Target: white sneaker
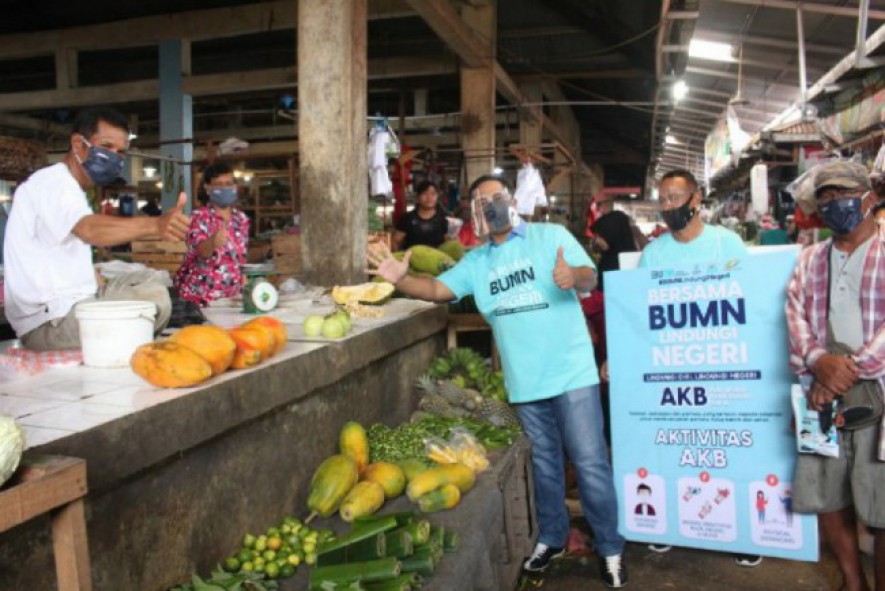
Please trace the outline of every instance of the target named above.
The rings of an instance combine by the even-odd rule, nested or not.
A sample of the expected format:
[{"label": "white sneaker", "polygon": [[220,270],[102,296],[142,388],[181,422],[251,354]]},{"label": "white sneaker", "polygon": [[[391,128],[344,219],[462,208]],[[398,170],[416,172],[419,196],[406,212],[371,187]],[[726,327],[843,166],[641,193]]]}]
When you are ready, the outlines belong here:
[{"label": "white sneaker", "polygon": [[661,545],[649,544],[648,547],[651,551],[659,553],[664,553],[668,552],[672,549],[672,545]]}]

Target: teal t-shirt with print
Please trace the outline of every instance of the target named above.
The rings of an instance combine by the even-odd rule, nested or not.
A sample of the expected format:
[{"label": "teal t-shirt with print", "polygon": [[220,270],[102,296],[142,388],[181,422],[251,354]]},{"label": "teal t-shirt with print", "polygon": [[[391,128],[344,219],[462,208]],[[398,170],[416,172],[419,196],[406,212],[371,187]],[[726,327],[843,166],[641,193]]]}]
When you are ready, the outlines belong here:
[{"label": "teal t-shirt with print", "polygon": [[648,244],[643,251],[639,263],[639,268],[664,269],[671,267],[679,267],[696,264],[702,264],[744,257],[748,255],[748,250],[739,236],[735,233],[721,226],[705,225],[700,235],[690,242],[684,243],[675,240],[671,233],[663,234]]},{"label": "teal t-shirt with print", "polygon": [[501,357],[510,402],[521,403],[550,398],[571,390],[598,384],[599,380],[588,329],[575,290],[561,290],[552,280],[558,247],[563,247],[565,261],[572,267],[596,267],[577,241],[562,225],[523,223],[513,231],[507,241],[499,245],[488,243],[471,251],[456,265],[438,277],[459,299],[473,293],[478,309],[490,325]]}]

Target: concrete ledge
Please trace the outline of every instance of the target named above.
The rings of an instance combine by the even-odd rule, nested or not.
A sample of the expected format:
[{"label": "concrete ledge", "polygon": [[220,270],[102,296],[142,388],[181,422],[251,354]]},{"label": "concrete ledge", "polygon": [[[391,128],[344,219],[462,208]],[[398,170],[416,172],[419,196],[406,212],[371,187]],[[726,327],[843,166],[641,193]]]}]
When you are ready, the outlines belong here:
[{"label": "concrete ledge", "polygon": [[[260,532],[289,512],[304,516],[307,485],[317,464],[337,449],[338,430],[345,421],[397,423],[405,421],[414,407],[413,382],[445,347],[446,308],[435,307],[340,342],[267,363],[254,370],[226,374],[188,395],[34,449],[38,452],[70,455],[87,459],[90,494],[86,499],[87,523],[95,591],[163,591],[195,572],[206,573],[239,544],[245,531]],[[56,585],[47,524],[37,520],[0,535],[0,590],[53,589]]]}]

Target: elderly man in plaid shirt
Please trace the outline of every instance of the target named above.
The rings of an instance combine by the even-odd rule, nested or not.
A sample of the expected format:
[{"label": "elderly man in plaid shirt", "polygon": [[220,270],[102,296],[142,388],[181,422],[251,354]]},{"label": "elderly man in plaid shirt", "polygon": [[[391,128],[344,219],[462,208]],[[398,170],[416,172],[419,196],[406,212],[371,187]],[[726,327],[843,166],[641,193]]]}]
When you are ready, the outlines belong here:
[{"label": "elderly man in plaid shirt", "polygon": [[[814,178],[815,199],[823,221],[833,232],[833,238],[804,249],[788,285],[786,311],[789,331],[791,368],[808,384],[808,404],[818,410],[831,407],[833,400],[862,380],[874,381],[881,397],[885,373],[885,234],[881,234],[870,212],[877,198],[870,191],[869,172],[859,163],[840,161],[819,166]],[[856,518],[875,530],[875,589],[885,590],[885,516],[885,432],[878,421],[872,426],[855,430],[841,429],[839,459],[800,453],[795,472],[793,510],[802,513],[816,513],[843,575],[843,590],[852,591],[869,590],[862,568],[856,533]],[[844,343],[853,353],[846,355],[833,354],[827,348],[831,342]]]}]

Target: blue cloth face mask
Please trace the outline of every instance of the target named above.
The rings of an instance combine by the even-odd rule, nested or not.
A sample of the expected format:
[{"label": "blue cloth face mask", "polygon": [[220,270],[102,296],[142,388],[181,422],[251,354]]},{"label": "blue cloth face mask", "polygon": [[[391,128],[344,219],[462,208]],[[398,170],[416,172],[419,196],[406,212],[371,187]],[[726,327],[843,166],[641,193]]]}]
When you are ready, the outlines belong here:
[{"label": "blue cloth face mask", "polygon": [[75,157],[91,180],[95,185],[102,186],[108,185],[121,176],[123,169],[125,156],[103,147],[91,145],[84,137],[83,140],[84,144],[89,147],[89,152],[85,160],[81,160],[78,155],[74,152]]},{"label": "blue cloth face mask", "polygon": [[862,205],[865,196],[841,199],[834,199],[828,203],[819,206],[821,218],[825,225],[838,235],[843,235],[851,233],[863,220],[865,216],[862,210]]},{"label": "blue cloth face mask", "polygon": [[220,207],[228,207],[237,201],[238,197],[237,192],[237,187],[233,186],[227,187],[214,187],[209,189],[209,196],[212,203]]}]

